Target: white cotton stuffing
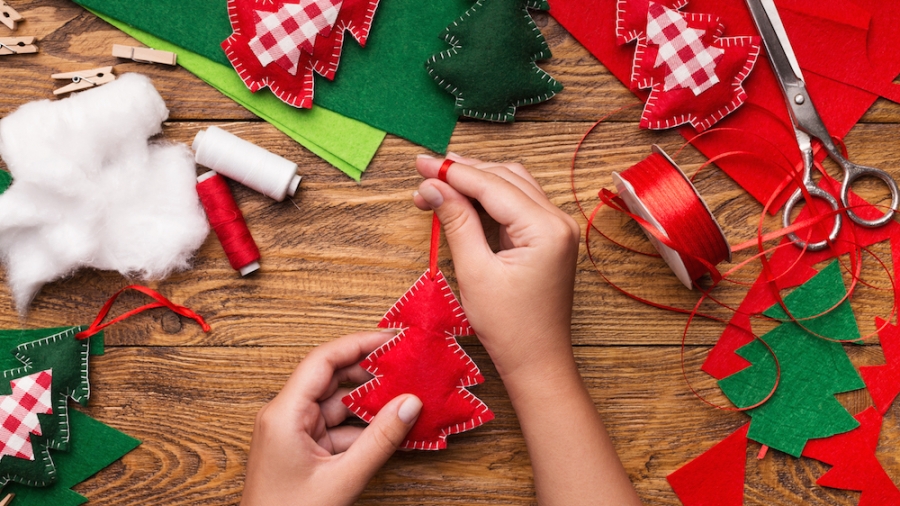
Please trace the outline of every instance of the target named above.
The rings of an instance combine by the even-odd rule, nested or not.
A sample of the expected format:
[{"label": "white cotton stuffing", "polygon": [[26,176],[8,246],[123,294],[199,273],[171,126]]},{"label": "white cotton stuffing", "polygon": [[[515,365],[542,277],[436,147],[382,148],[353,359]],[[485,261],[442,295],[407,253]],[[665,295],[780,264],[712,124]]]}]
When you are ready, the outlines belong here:
[{"label": "white cotton stuffing", "polygon": [[36,294],[44,284],[65,276],[84,266],[147,279],[162,279],[173,271],[187,269],[191,258],[210,232],[195,189],[196,173],[192,152],[183,144],[147,141],[161,131],[161,124],[169,115],[164,102],[146,75],[126,74],[107,84],[58,101],[44,100],[26,104],[0,121],[0,157],[5,161],[14,179],[10,188],[0,196],[0,257],[6,265],[8,279],[18,311],[23,314]]}]

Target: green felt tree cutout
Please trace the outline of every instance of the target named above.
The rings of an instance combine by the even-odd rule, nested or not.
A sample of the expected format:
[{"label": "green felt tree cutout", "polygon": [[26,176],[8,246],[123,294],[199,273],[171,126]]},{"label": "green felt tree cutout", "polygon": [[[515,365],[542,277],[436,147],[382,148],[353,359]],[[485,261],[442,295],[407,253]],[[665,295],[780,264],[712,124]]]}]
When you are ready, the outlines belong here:
[{"label": "green felt tree cutout", "polygon": [[527,10],[549,10],[547,0],[479,0],[442,33],[442,38],[453,47],[432,56],[426,63],[427,71],[439,85],[456,97],[455,107],[457,114],[484,120],[513,122],[516,107],[546,101],[562,90],[562,85],[536,65],[535,61],[552,57],[546,41]]},{"label": "green felt tree cutout", "polygon": [[24,377],[40,371],[52,370],[51,398],[52,414],[38,414],[41,431],[41,435],[31,434],[31,442],[34,455],[32,460],[5,454],[0,460],[0,486],[12,481],[32,486],[47,486],[56,480],[57,472],[50,454],[50,449],[64,451],[69,450],[70,432],[68,397],[83,405],[87,402],[90,392],[88,378],[88,359],[90,348],[90,340],[77,340],[74,335],[83,327],[73,327],[62,330],[55,329],[48,335],[46,329],[39,338],[15,346],[13,353],[20,365],[1,371],[0,395],[10,395],[12,391],[10,385],[11,380]]},{"label": "green felt tree cutout", "polygon": [[[780,382],[776,391],[766,403],[746,412],[752,419],[748,435],[750,439],[799,458],[808,439],[827,437],[855,429],[859,424],[835,398],[835,394],[864,388],[865,384],[851,363],[841,343],[817,337],[789,319],[781,307],[776,305],[766,311],[765,315],[784,322],[763,337],[777,356],[781,369]],[[795,318],[812,331],[831,339],[858,340],[860,335],[851,307],[846,300],[830,311],[846,294],[838,262],[834,262],[783,299]],[[727,397],[739,408],[759,403],[771,390],[776,377],[776,364],[771,354],[760,341],[756,340],[736,351],[753,365],[718,382]]]}]

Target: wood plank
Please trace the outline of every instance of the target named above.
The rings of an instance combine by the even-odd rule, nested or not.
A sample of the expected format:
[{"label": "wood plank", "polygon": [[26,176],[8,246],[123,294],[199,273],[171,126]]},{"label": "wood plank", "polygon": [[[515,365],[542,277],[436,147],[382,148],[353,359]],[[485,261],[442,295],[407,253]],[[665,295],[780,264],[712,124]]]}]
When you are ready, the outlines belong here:
[{"label": "wood plank", "polygon": [[[76,489],[96,504],[238,504],[247,447],[256,411],[279,391],[290,372],[312,347],[251,347],[239,348],[111,347],[105,356],[92,358],[92,400],[85,412],[143,441],[142,445],[123,459]],[[579,367],[627,468],[644,501],[649,504],[678,504],[665,479],[667,475],[744,424],[746,416],[708,408],[693,397],[682,380],[678,351],[676,347],[575,347]],[[484,372],[486,383],[471,390],[494,410],[498,418],[476,430],[450,437],[448,451],[398,453],[370,484],[360,504],[412,505],[417,504],[533,504],[530,466],[521,433],[503,386],[482,347],[469,337],[460,341]],[[748,450],[747,504],[795,504],[802,500],[815,504],[856,504],[853,493],[819,489],[813,482],[826,468],[806,459],[797,460],[772,451],[764,461],[754,459],[759,446],[753,442]],[[900,478],[900,462],[891,450],[900,444],[900,421],[897,409],[890,410],[878,451],[890,475]],[[706,350],[692,347],[686,355],[687,368],[703,394],[711,396],[716,387],[697,372]],[[847,348],[855,365],[875,364],[883,360],[877,348],[852,346]],[[840,396],[850,411],[857,412],[870,402],[867,395],[861,392]]]}]

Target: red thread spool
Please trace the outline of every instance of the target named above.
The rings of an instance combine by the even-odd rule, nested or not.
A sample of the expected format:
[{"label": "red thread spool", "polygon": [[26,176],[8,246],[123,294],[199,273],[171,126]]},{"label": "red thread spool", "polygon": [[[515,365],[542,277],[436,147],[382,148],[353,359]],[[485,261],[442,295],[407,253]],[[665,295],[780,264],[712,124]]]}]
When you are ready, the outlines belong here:
[{"label": "red thread spool", "polygon": [[731,251],[724,234],[708,207],[686,176],[662,149],[654,145],[652,155],[620,174],[613,172],[613,179],[619,194],[631,212],[652,224],[680,249],[681,253],[660,242],[645,230],[648,238],[681,282],[688,288],[692,288],[693,281],[708,273],[709,269],[698,259],[702,259],[714,266],[731,258]]},{"label": "red thread spool", "polygon": [[220,242],[232,267],[245,276],[259,269],[260,252],[250,233],[242,213],[236,203],[224,178],[212,170],[198,177],[197,191],[210,223]]}]

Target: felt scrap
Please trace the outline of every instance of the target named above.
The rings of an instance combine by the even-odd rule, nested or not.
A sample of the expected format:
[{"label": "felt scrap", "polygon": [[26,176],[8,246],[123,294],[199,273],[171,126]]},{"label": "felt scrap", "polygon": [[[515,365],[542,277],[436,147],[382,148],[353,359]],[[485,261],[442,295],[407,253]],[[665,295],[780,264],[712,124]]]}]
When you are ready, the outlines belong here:
[{"label": "felt scrap", "polygon": [[353,413],[369,423],[382,407],[397,396],[406,393],[415,394],[423,403],[422,413],[400,447],[409,449],[437,450],[446,448],[448,435],[470,430],[493,419],[494,415],[485,404],[469,392],[466,388],[482,383],[484,379],[478,368],[457,342],[455,336],[470,335],[474,333],[460,305],[440,271],[433,278],[427,270],[407,292],[387,313],[378,327],[403,329],[398,335],[369,355],[360,365],[375,377],[343,398],[343,402]]},{"label": "felt scrap", "polygon": [[[442,43],[435,35],[468,8],[468,0],[393,0],[379,4],[377,21],[373,25],[364,49],[355,44],[346,44],[341,55],[341,73],[335,80],[315,79],[315,104],[440,152],[445,152],[457,120],[453,107],[453,98],[439,89],[422,68],[422,62],[442,49]],[[128,0],[76,0],[80,4],[226,66],[231,66],[219,44],[233,32],[227,15],[226,0],[159,0],[152,2],[135,2]]]},{"label": "felt scrap", "polygon": [[[896,28],[900,23],[900,3],[877,0],[785,0],[778,5],[786,30],[804,74],[809,92],[832,136],[843,137],[882,93],[893,99],[895,94],[884,90],[900,72],[900,45],[896,44]],[[801,160],[784,100],[768,61],[759,61],[744,84],[748,98],[742,108],[717,123],[716,133],[698,137],[694,128],[682,127],[679,132],[709,158],[728,153],[748,153],[718,159],[716,164],[762,204],[776,197],[770,211],[775,213],[797,185],[789,181],[781,194],[775,195],[776,190],[788,180]],[[623,83],[630,83],[633,60],[632,48],[617,43],[615,22],[619,0],[599,0],[593,3],[574,0],[550,0],[551,14],[614,74]],[[732,36],[757,36],[757,31],[743,0],[692,0],[684,10],[713,15],[719,18]],[[635,91],[639,98],[646,99],[646,91]],[[859,59],[861,47],[865,48],[865,59]],[[811,60],[808,55],[814,53],[817,59]],[[860,26],[865,24],[864,37]]]},{"label": "felt scrap", "polygon": [[[314,72],[332,81],[338,68],[343,45],[344,32],[349,31],[359,44],[365,47],[379,0],[346,0],[338,2],[339,10],[332,5],[322,13],[315,3],[301,3],[279,0],[228,0],[228,10],[233,32],[222,44],[225,54],[247,87],[254,93],[267,86],[279,99],[290,105],[300,108],[312,108],[314,89]],[[300,19],[298,15],[307,13],[311,9],[321,12],[313,18],[323,18],[314,44],[297,36],[303,32],[303,24],[317,24],[312,19]]]},{"label": "felt scrap", "polygon": [[[808,439],[827,437],[854,429],[859,424],[835,398],[834,394],[860,389],[865,386],[840,343],[815,336],[793,321],[787,320],[761,338],[771,347],[772,353],[757,339],[737,350],[738,354],[750,362],[751,366],[719,381],[719,386],[732,403],[741,408],[756,404],[771,391],[778,373],[773,352],[780,366],[780,380],[777,389],[767,402],[746,412],[752,419],[748,435],[750,439],[799,458]],[[849,340],[861,338],[848,300],[831,309],[845,294],[838,262],[834,262],[783,299],[795,318],[800,319],[805,327],[827,338]],[[764,313],[773,318],[787,318],[781,306],[774,306]]]},{"label": "felt scrap", "polygon": [[860,372],[879,414],[885,415],[896,397],[900,392],[900,328],[880,318],[876,318],[875,323],[877,328],[881,329],[878,333],[880,342],[886,362],[885,365],[860,367]]},{"label": "felt scrap", "polygon": [[876,457],[876,451],[883,420],[881,414],[872,406],[855,416],[861,426],[855,430],[823,439],[810,440],[804,450],[802,455],[834,466],[815,482],[821,486],[861,492],[859,506],[879,506],[900,504],[900,492]]},{"label": "felt scrap", "polygon": [[[862,227],[849,220],[844,220],[838,238],[833,247],[816,252],[804,251],[789,244],[790,240],[785,237],[768,261],[778,290],[799,286],[815,274],[814,265],[835,257],[848,254],[855,244],[866,247],[900,235],[900,225],[893,220],[883,227],[875,228]],[[734,374],[748,365],[744,359],[733,352],[753,340],[750,315],[757,315],[777,302],[769,282],[765,277],[765,272],[761,272],[702,366],[702,370],[718,379]],[[851,192],[849,197],[851,205],[862,218],[871,219],[881,216],[882,210],[869,204]],[[819,186],[833,195],[837,195],[841,183],[829,177],[823,177]],[[824,202],[814,198],[813,205],[819,212],[825,213],[830,210]],[[796,219],[803,220],[813,216],[810,207],[805,205]],[[896,255],[900,250],[900,241],[891,241],[892,252]],[[900,258],[896,258],[894,265],[900,265]],[[814,236],[813,241],[821,240]]]},{"label": "felt scrap", "polygon": [[102,14],[92,11],[95,15],[149,47],[178,54],[178,64],[245,108],[271,124],[297,142],[356,181],[360,179],[384,139],[385,133],[361,122],[333,112],[321,106],[310,110],[298,110],[285,104],[270,94],[255,94],[250,92],[230,66],[221,64]]},{"label": "felt scrap", "polygon": [[534,61],[551,58],[551,51],[545,39],[529,14],[528,9],[545,10],[550,8],[545,0],[480,0],[443,31],[440,37],[452,47],[434,55],[425,63],[428,72],[439,86],[455,97],[455,111],[460,115],[484,120],[504,122],[513,121],[517,107],[546,101],[562,90],[562,85],[537,66]]},{"label": "felt scrap", "polygon": [[722,37],[725,28],[715,16],[696,13],[682,13],[652,1],[648,4],[646,32],[638,37],[630,86],[637,89],[650,89],[640,123],[642,128],[663,129],[689,123],[698,131],[703,131],[737,109],[745,102],[747,95],[742,84],[753,68],[759,53],[760,42],[757,37]]},{"label": "felt scrap", "polygon": [[160,132],[169,110],[147,76],[127,73],[109,84],[56,101],[46,100],[27,103],[0,121],[0,153],[14,178],[11,187],[0,196],[0,250],[18,311],[23,313],[42,286],[84,267],[118,271],[124,275],[160,280],[172,272],[188,268],[193,255],[210,231],[195,189],[196,171],[191,151],[184,145],[148,141]]},{"label": "felt scrap", "polygon": [[684,506],[739,506],[743,504],[743,494],[745,478],[747,439],[749,424],[746,424],[702,454],[667,476],[667,480]]}]

